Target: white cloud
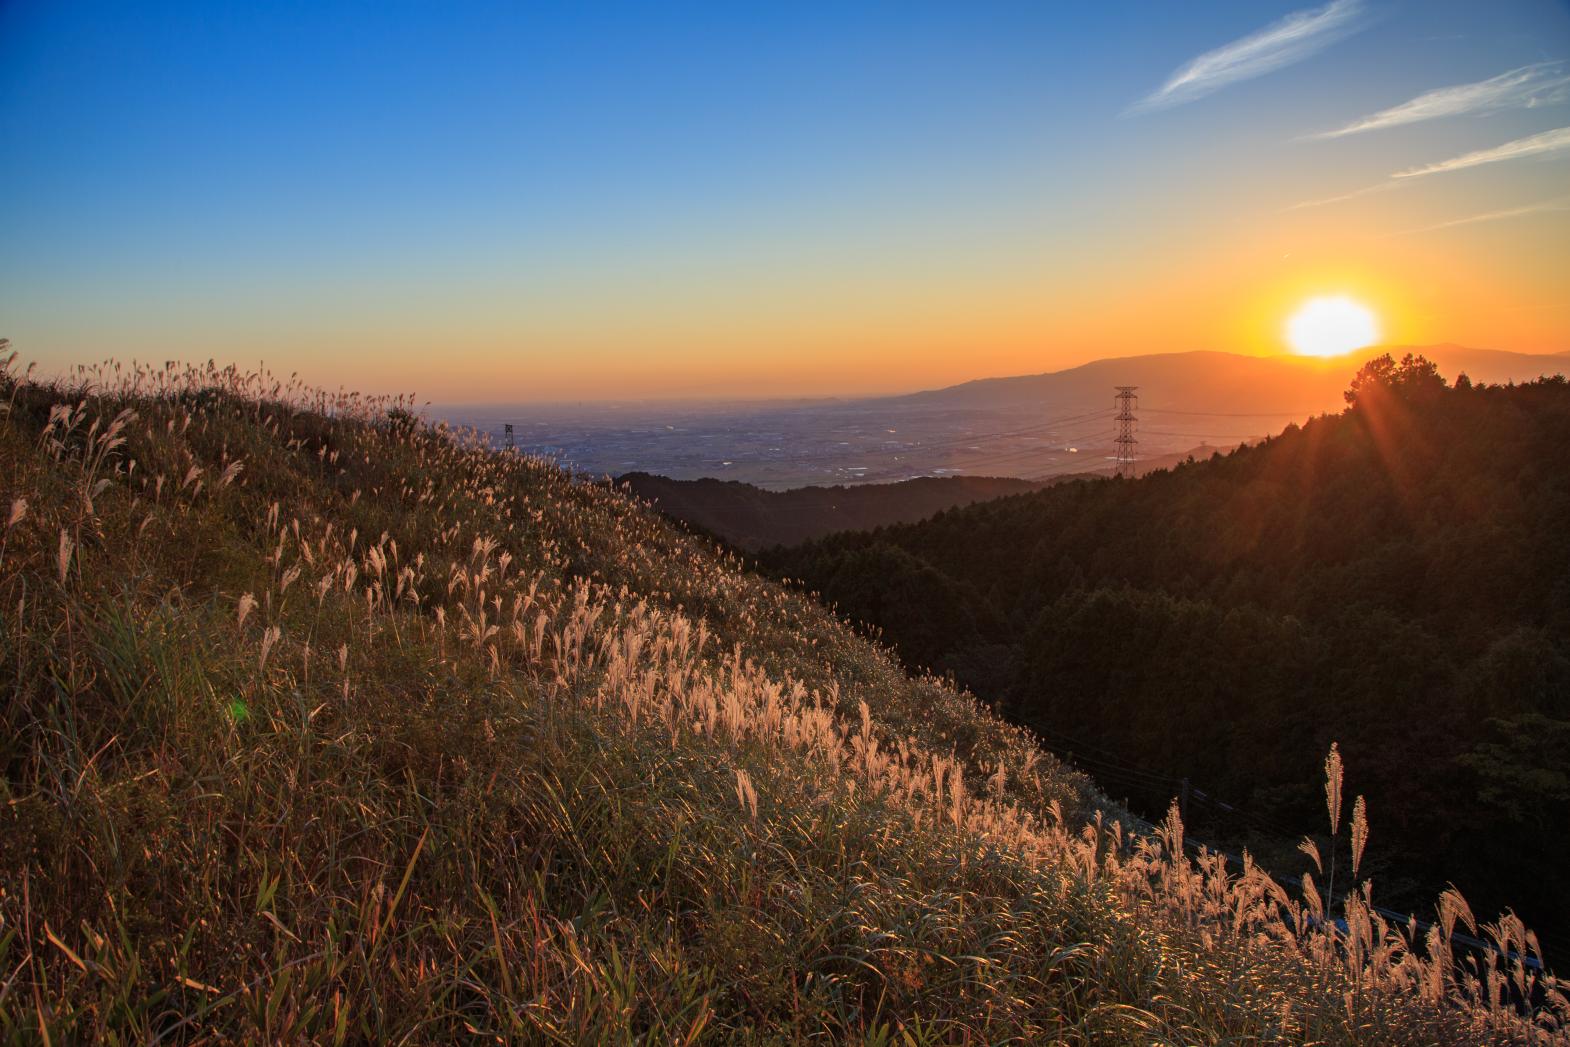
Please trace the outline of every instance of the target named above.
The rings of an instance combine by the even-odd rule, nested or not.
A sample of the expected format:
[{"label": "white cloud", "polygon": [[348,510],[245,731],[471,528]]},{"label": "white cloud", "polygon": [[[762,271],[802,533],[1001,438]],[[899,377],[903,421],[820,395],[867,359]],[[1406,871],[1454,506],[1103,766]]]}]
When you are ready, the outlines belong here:
[{"label": "white cloud", "polygon": [[1375,193],[1388,191],[1399,187],[1401,183],[1395,182],[1383,182],[1326,198],[1318,198],[1299,202],[1290,206],[1286,210],[1296,210],[1321,206],[1337,203]]},{"label": "white cloud", "polygon": [[1341,128],[1312,136],[1320,138],[1333,138],[1451,116],[1485,113],[1510,108],[1525,108],[1562,101],[1570,96],[1570,76],[1564,76],[1562,62],[1549,62],[1525,66],[1482,81],[1431,90],[1401,104],[1361,118]]},{"label": "white cloud", "polygon": [[1430,175],[1450,172],[1487,164],[1570,150],[1570,126],[1507,142],[1498,146],[1461,155],[1444,161],[1393,173],[1390,180],[1331,197],[1304,201],[1292,205],[1286,210],[1295,210],[1332,204],[1374,193],[1387,191],[1407,184],[1407,180]]},{"label": "white cloud", "polygon": [[1362,0],[1333,0],[1323,7],[1295,12],[1259,31],[1197,57],[1176,71],[1160,89],[1130,107],[1129,113],[1162,109],[1195,100],[1230,84],[1263,75],[1308,57],[1358,28],[1363,16]]},{"label": "white cloud", "polygon": [[1393,173],[1392,178],[1403,179],[1442,173],[1498,162],[1562,151],[1570,148],[1570,126],[1507,142],[1497,147],[1476,151],[1436,163]]},{"label": "white cloud", "polygon": [[1506,219],[1544,212],[1570,210],[1570,197],[1562,197],[1525,206],[1482,213],[1405,231],[1397,235],[1408,235],[1479,223]]}]

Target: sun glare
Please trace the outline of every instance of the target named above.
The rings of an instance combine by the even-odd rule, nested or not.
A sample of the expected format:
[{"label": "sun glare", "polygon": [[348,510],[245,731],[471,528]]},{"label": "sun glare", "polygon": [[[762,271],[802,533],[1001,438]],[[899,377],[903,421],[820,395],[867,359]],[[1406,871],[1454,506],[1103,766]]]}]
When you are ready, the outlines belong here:
[{"label": "sun glare", "polygon": [[1378,340],[1378,325],[1374,314],[1360,303],[1343,296],[1313,298],[1305,302],[1287,322],[1286,334],[1288,342],[1297,354],[1320,357],[1338,356],[1372,344]]}]

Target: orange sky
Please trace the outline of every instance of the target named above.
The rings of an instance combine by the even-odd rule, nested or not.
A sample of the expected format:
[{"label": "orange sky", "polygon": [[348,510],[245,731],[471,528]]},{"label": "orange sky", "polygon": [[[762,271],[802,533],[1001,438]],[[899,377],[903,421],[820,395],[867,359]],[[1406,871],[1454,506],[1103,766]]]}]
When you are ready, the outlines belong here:
[{"label": "orange sky", "polygon": [[[686,24],[655,16],[611,36],[573,16],[506,10],[424,23],[413,13],[362,26],[363,12],[326,4],[309,20],[193,21],[174,8],[145,23],[104,8],[93,17],[49,7],[0,10],[0,140],[29,143],[27,162],[0,169],[0,332],[47,371],[107,357],[219,359],[367,391],[411,391],[444,402],[712,396],[751,397],[902,392],[983,377],[1055,370],[1101,357],[1199,349],[1281,353],[1285,320],[1307,298],[1342,294],[1370,307],[1388,344],[1452,343],[1529,352],[1570,351],[1570,10],[1540,3],[1432,4],[1379,13],[1357,0],[1324,4],[979,13],[917,3],[898,22],[873,14],[707,17]],[[374,28],[361,50],[341,43]]]}]

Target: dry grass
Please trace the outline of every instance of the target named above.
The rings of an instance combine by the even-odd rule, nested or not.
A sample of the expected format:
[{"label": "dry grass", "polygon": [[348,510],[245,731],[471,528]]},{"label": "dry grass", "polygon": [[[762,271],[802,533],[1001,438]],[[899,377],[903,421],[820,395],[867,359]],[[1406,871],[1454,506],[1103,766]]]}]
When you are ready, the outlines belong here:
[{"label": "dry grass", "polygon": [[[807,600],[757,578],[619,494],[573,482],[550,464],[416,424],[405,402],[328,395],[234,371],[107,367],[68,385],[0,379],[0,505],[10,506],[0,551],[0,767],[0,1038],[17,1042],[297,1041],[744,1042],[984,1043],[1547,1042],[1564,1036],[1565,998],[1523,964],[1454,962],[1443,934],[1418,943],[1371,911],[1367,884],[1349,895],[1341,928],[1324,920],[1316,890],[1296,900],[1254,867],[1234,875],[1216,855],[1189,856],[1175,816],[1154,835],[1131,836],[1088,786],[971,700],[930,679],[915,679]],[[1536,941],[1508,916],[1490,929],[1506,956],[1528,956]],[[1440,905],[1445,929],[1472,919],[1457,896]],[[1351,825],[1354,872],[1368,829],[1359,803]]]}]

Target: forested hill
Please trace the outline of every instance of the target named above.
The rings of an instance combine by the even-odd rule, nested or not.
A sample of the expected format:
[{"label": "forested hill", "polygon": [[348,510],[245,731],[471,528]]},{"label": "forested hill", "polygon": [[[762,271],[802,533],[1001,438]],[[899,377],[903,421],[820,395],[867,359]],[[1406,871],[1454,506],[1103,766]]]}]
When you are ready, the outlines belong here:
[{"label": "forested hill", "polygon": [[898,482],[851,486],[809,487],[773,492],[751,484],[713,479],[677,480],[646,473],[629,473],[617,478],[617,484],[655,505],[659,510],[745,550],[795,543],[843,530],[853,530],[921,520],[943,510],[980,501],[1040,489],[1048,482],[1002,477],[923,477]]},{"label": "forested hill", "polygon": [[773,571],[805,581],[852,618],[876,624],[909,661],[953,673],[1013,718],[1100,767],[1137,803],[1159,811],[1181,777],[1226,807],[1195,807],[1189,822],[1227,842],[1269,849],[1267,835],[1308,832],[1319,801],[1314,759],[1334,739],[1368,776],[1368,801],[1382,829],[1370,846],[1386,899],[1429,896],[1448,877],[1476,898],[1509,899],[1540,926],[1570,926],[1570,876],[1557,853],[1570,812],[1570,387],[1562,377],[1509,387],[1447,386],[1426,361],[1384,359],[1361,371],[1346,412],[1294,427],[1264,443],[1132,481],[1083,481],[941,514],[921,524],[839,536],[765,556]]}]

